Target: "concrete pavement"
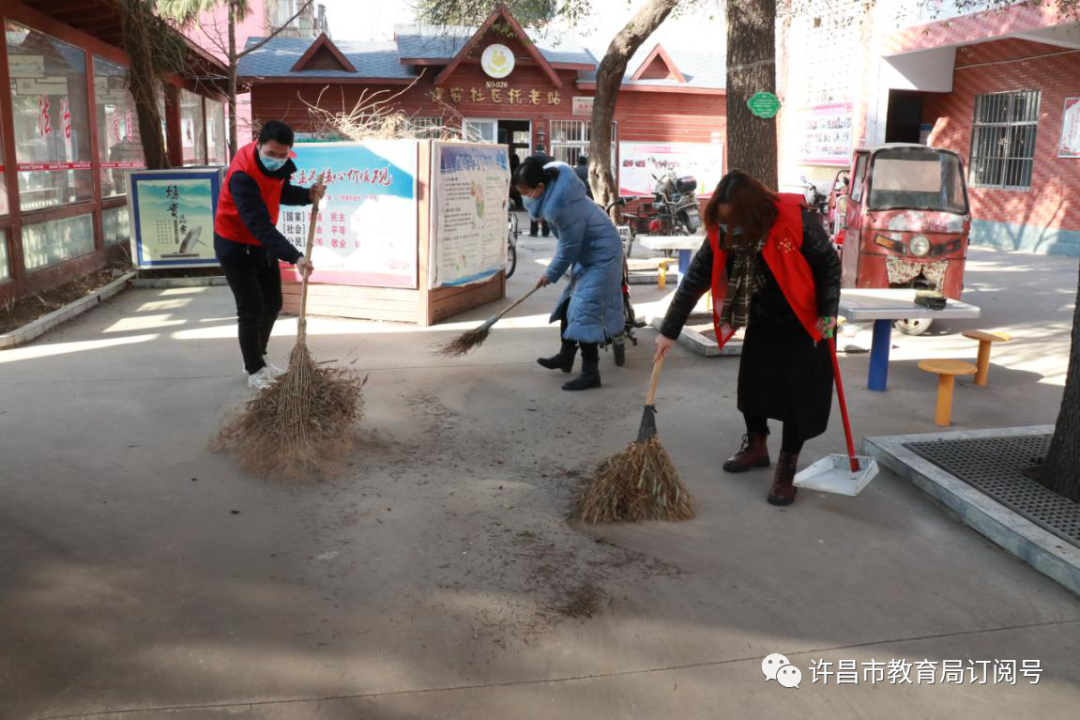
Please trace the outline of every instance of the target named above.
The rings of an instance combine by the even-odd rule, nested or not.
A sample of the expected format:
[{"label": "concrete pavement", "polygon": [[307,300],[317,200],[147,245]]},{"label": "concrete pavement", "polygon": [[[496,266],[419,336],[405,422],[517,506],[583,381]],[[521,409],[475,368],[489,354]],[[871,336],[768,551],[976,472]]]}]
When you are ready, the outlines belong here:
[{"label": "concrete pavement", "polygon": [[[566,376],[541,370],[533,359],[557,348],[557,330],[545,322],[556,292],[538,293],[471,355],[455,361],[430,354],[429,346],[492,312],[487,306],[430,331],[378,323],[315,319],[308,332],[314,354],[369,372],[363,447],[334,481],[295,484],[243,476],[229,457],[209,453],[205,446],[224,414],[246,398],[227,288],[131,291],[28,347],[0,352],[0,718],[419,718],[1008,717],[1073,718],[1080,698],[1080,601],[967,529],[897,478],[882,474],[857,500],[803,493],[790,509],[767,506],[768,471],[725,477],[718,468],[744,432],[734,405],[737,358],[701,359],[677,348],[666,367],[658,398],[660,435],[697,501],[698,517],[687,523],[581,529],[565,522],[574,497],[593,464],[634,438],[650,367],[651,330],[620,370],[602,353],[603,390],[573,395],[558,390]],[[958,387],[953,422],[971,428],[1054,422],[1060,395],[1077,274],[1076,260],[972,250],[966,300],[983,306],[983,319],[945,324],[924,338],[897,337],[888,394],[865,391],[866,355],[842,358],[857,435],[931,431],[935,382],[914,366],[923,356],[975,357],[975,346],[958,335],[968,327],[1007,330],[1016,342],[995,348],[990,388]],[[1040,684],[812,685],[811,662],[910,660],[1040,660]],[[526,239],[511,296],[534,283],[553,244]],[[800,689],[785,689],[761,676],[761,659],[782,652],[804,673]],[[827,435],[808,444],[803,463],[842,449],[842,430],[836,421]],[[639,310],[661,312],[665,294],[635,285]],[[271,354],[286,357],[296,324],[283,319]]]}]

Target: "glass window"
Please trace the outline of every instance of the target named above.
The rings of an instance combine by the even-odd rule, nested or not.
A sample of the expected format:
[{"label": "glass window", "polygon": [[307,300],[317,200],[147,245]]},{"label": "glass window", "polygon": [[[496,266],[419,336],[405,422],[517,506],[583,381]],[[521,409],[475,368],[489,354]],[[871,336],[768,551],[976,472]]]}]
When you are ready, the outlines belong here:
[{"label": "glass window", "polygon": [[130,228],[128,207],[118,207],[103,210],[102,219],[105,245],[128,243],[130,238]]},{"label": "glass window", "polygon": [[[6,184],[6,175],[2,144],[0,142],[0,216],[9,214],[7,191]],[[0,130],[2,130],[3,124],[3,118],[0,118]]]},{"label": "glass window", "polygon": [[878,152],[874,155],[870,187],[869,208],[875,210],[913,209],[963,214],[967,212],[967,201],[961,180],[962,170],[959,157],[954,154],[925,149],[911,148],[898,148]]},{"label": "glass window", "polygon": [[[582,121],[552,120],[550,124],[551,146],[550,154],[555,160],[564,162],[572,166],[576,166],[579,155],[588,155],[591,138],[591,121]],[[615,154],[617,131],[617,125],[613,121],[611,134],[612,140],[611,160],[612,168],[616,168]]]},{"label": "glass window", "polygon": [[205,104],[207,116],[206,121],[208,156],[208,164],[215,165],[226,165],[229,161],[227,146],[225,104],[207,98]]},{"label": "glass window", "polygon": [[181,130],[184,165],[206,165],[205,148],[205,121],[201,96],[181,88],[179,92],[180,100]]},{"label": "glass window", "polygon": [[1041,93],[1038,90],[976,95],[971,155],[970,182],[974,186],[1020,189],[1031,188]]},{"label": "glass window", "polygon": [[23,212],[93,199],[90,128],[86,88],[86,59],[83,51],[36,31],[8,22],[6,26],[6,41],[10,71],[20,202]]},{"label": "glass window", "polygon": [[0,282],[9,280],[11,276],[8,257],[7,234],[5,230],[0,229]]},{"label": "glass window", "polygon": [[434,139],[436,140],[453,137],[457,137],[461,134],[455,130],[445,127],[442,117],[412,117],[407,119],[407,128],[408,132],[413,133],[417,139]]},{"label": "glass window", "polygon": [[58,264],[67,260],[92,252],[94,248],[94,240],[92,216],[88,214],[69,218],[26,225],[22,227],[23,248],[26,270],[32,271]]},{"label": "glass window", "polygon": [[851,185],[850,195],[852,200],[856,202],[860,202],[862,198],[865,182],[866,170],[869,158],[869,153],[858,153],[856,161],[855,169]]},{"label": "glass window", "polygon": [[94,81],[99,154],[100,152],[102,193],[104,197],[126,195],[126,180],[128,172],[132,169],[144,168],[145,164],[139,131],[135,103],[125,85],[126,68],[96,56],[94,60]]}]

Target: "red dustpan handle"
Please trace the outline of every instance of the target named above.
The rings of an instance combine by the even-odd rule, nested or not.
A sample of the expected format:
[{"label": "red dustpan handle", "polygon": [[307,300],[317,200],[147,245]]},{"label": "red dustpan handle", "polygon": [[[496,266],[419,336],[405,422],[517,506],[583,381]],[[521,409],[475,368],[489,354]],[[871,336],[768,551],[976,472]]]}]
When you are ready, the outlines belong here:
[{"label": "red dustpan handle", "polygon": [[854,445],[852,435],[837,355],[835,337],[829,337],[830,354],[833,367],[835,384],[846,438],[849,459],[852,472],[859,472],[860,468],[859,463],[855,457]]}]

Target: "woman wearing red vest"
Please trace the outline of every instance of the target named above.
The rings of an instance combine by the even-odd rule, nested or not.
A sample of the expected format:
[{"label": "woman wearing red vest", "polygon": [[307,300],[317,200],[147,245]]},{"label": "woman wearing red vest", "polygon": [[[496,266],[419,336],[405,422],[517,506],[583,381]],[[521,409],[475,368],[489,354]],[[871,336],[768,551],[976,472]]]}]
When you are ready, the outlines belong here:
[{"label": "woman wearing red vest", "polygon": [[769,418],[783,422],[782,444],[768,500],[773,505],[791,505],[797,493],[793,483],[802,444],[826,431],[832,403],[833,377],[828,343],[820,341],[833,333],[840,295],[841,266],[839,258],[816,217],[807,212],[800,195],[776,195],[747,173],[734,169],[722,179],[704,213],[708,235],[677,291],[657,339],[657,358],[666,353],[676,342],[689,315],[703,294],[711,288],[714,302],[714,324],[721,347],[740,326],[746,328],[739,369],[737,405],[744,416],[747,431],[740,450],[722,466],[729,472],[741,472],[771,465],[766,443]]},{"label": "woman wearing red vest", "polygon": [[240,149],[229,166],[219,198],[215,221],[215,251],[236,301],[239,339],[249,386],[263,390],[284,371],[268,363],[265,358],[269,338],[282,305],[282,293],[279,260],[292,264],[307,276],[314,267],[276,228],[281,205],[309,205],[323,198],[326,189],[321,183],[305,188],[292,186],[288,180],[297,167],[289,158],[294,139],[294,132],[283,122],[269,121],[262,127],[258,140]]}]

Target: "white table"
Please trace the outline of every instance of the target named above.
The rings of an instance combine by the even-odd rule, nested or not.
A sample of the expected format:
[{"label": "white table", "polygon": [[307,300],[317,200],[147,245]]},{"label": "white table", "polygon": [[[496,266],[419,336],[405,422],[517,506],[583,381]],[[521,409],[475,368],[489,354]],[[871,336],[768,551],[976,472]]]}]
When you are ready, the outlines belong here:
[{"label": "white table", "polygon": [[688,271],[694,252],[700,248],[705,239],[705,235],[685,236],[670,236],[645,235],[637,237],[637,241],[644,247],[656,251],[677,250],[679,254],[678,268],[681,277]]},{"label": "white table", "polygon": [[870,320],[874,322],[868,381],[868,389],[875,391],[887,390],[888,365],[891,348],[891,334],[894,321],[904,319],[970,319],[980,317],[980,309],[976,306],[949,299],[944,310],[934,310],[915,303],[915,289],[843,289],[839,306],[839,314],[850,321]]}]

